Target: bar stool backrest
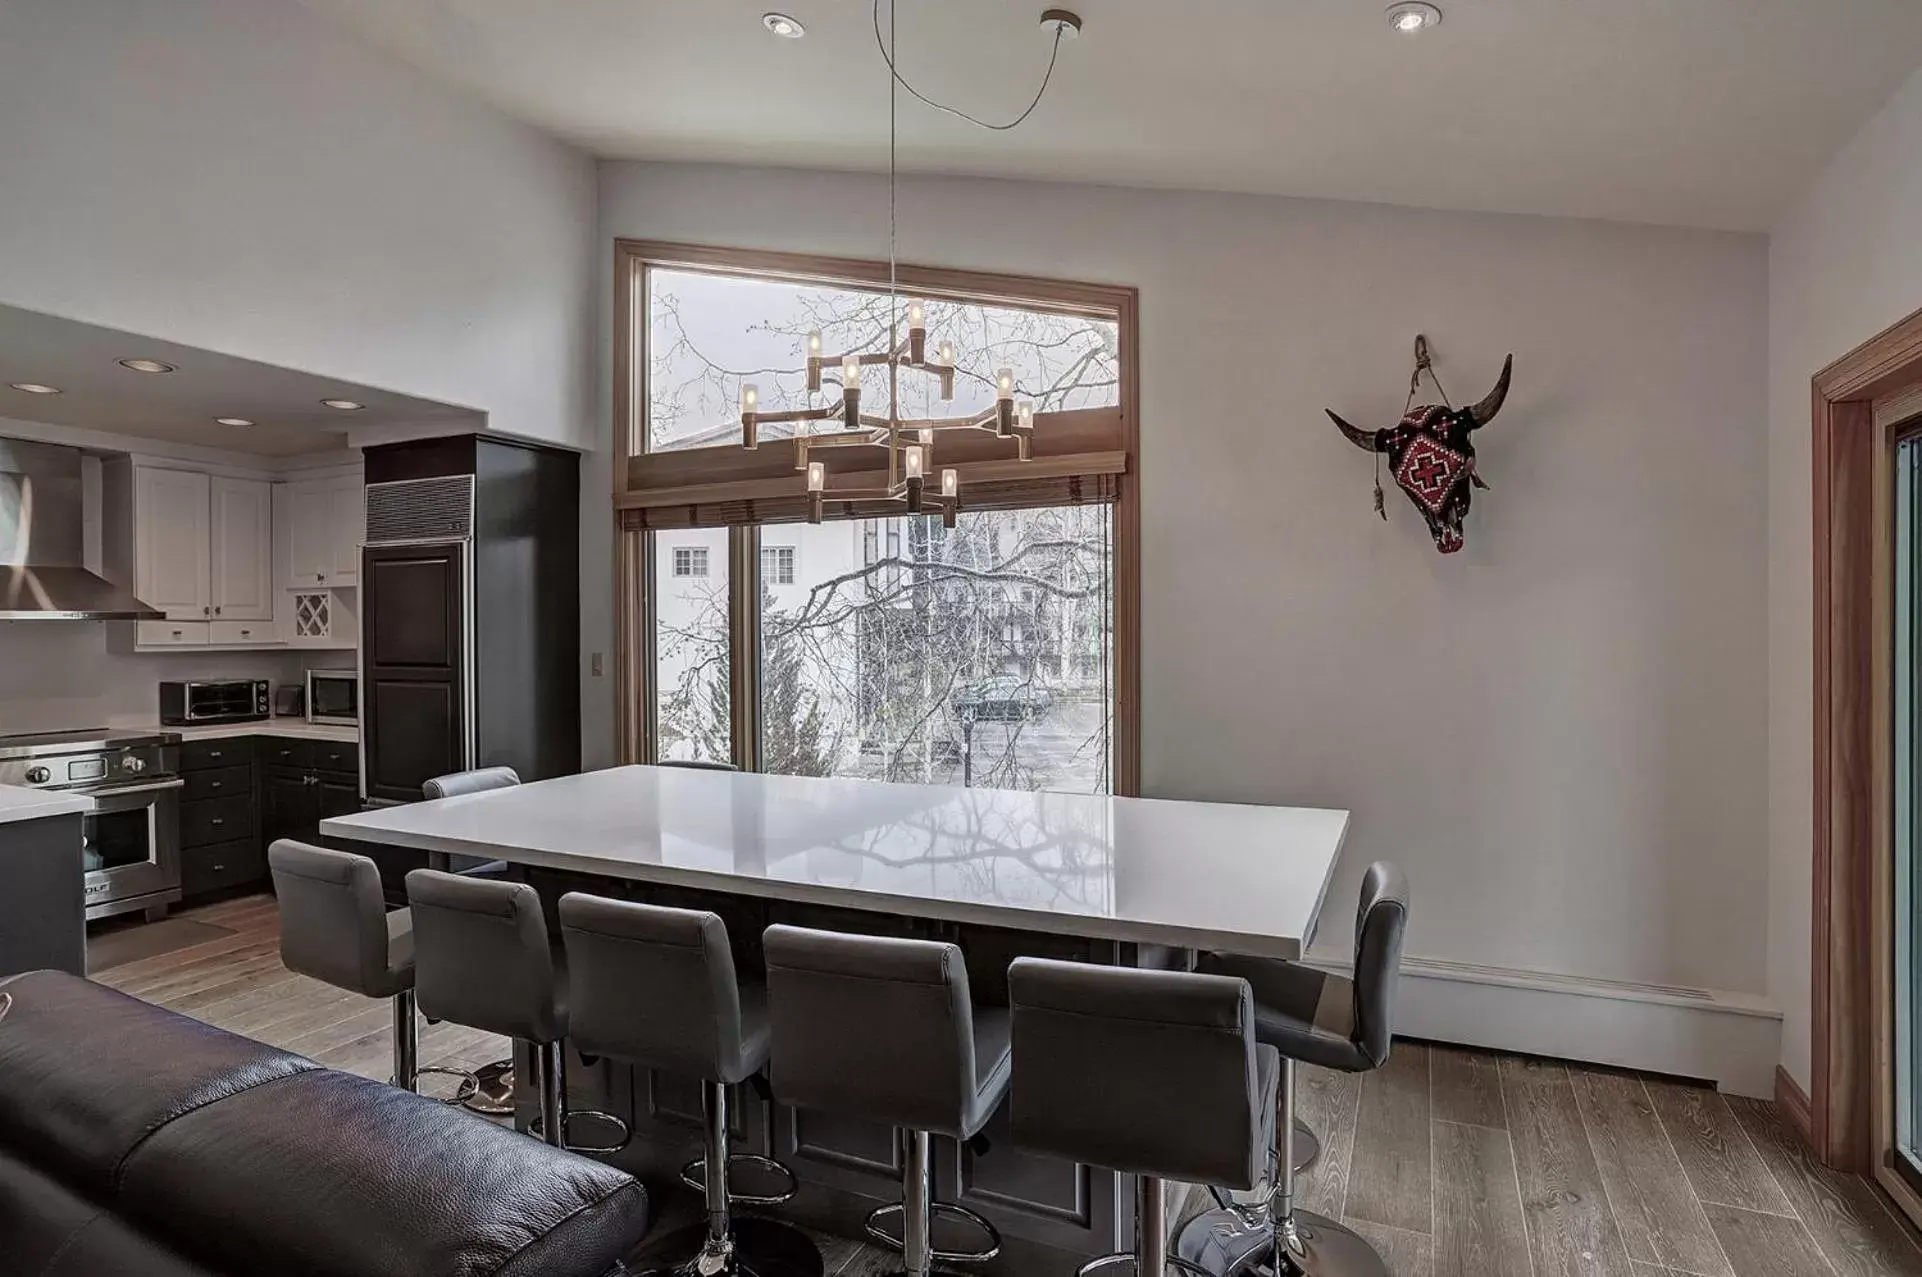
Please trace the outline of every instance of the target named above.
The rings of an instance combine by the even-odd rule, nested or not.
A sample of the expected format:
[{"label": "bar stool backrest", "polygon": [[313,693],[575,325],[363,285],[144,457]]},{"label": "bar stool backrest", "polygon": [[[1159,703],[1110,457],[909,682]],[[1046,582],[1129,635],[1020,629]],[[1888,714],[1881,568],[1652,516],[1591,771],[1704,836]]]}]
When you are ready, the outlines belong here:
[{"label": "bar stool backrest", "polygon": [[971,992],[961,950],[953,944],[923,940],[846,934],[775,924],[764,935],[772,1032],[770,1078],[777,1097],[790,1105],[862,1117],[906,1129],[958,1136],[977,1082]]},{"label": "bar stool backrest", "polygon": [[1385,862],[1375,862],[1367,871],[1358,904],[1354,969],[1355,1044],[1376,1068],[1388,1059],[1392,1040],[1393,1012],[1408,912],[1408,887],[1402,871]]},{"label": "bar stool backrest", "polygon": [[754,1075],[760,1065],[745,1058],[743,1019],[734,963],[725,924],[715,913],[603,898],[571,892],[560,899],[559,917],[569,963],[569,1036],[582,1053],[610,1057],[699,1079],[734,1084]]},{"label": "bar stool backrest", "polygon": [[1024,1150],[1129,1173],[1241,1189],[1252,1188],[1265,1167],[1269,1126],[1261,1110],[1274,1079],[1259,1076],[1251,987],[1236,977],[1117,967],[1024,957],[1010,967],[1013,1069],[1010,1108],[1014,1140]]},{"label": "bar stool backrest", "polygon": [[281,960],[288,970],[367,997],[393,997],[409,984],[389,961],[389,935],[379,871],[374,861],[365,856],[316,846],[284,838],[270,845],[268,858],[281,916]]},{"label": "bar stool backrest", "polygon": [[527,884],[472,878],[425,869],[409,872],[406,883],[415,933],[417,998],[422,1012],[432,1018],[538,1043],[553,1042],[567,1035],[567,1025],[555,995],[555,971],[538,893]]},{"label": "bar stool backrest", "polygon": [[513,767],[495,766],[464,771],[431,778],[423,784],[423,795],[430,800],[488,791],[519,785],[521,780]]}]

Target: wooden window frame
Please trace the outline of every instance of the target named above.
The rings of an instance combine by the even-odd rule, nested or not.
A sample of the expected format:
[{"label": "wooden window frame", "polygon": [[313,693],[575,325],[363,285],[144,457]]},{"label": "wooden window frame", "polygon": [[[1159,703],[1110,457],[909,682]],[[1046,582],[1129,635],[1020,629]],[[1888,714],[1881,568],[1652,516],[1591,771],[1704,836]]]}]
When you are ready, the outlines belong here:
[{"label": "wooden window frame", "polygon": [[[672,484],[677,504],[751,501],[788,492],[793,484],[791,465],[783,476],[779,449],[699,449],[648,454],[643,447],[647,403],[646,271],[653,266],[806,283],[885,287],[891,278],[887,262],[774,251],[616,239],[614,269],[613,505],[616,534],[616,675],[618,757],[624,764],[652,760],[656,746],[651,675],[655,654],[650,609],[655,583],[648,533],[626,528],[623,514],[663,501],[662,486]],[[1109,320],[1118,325],[1118,406],[1044,415],[1038,424],[1035,461],[1022,463],[986,459],[961,465],[964,484],[1094,473],[1113,483],[1113,632],[1114,693],[1112,793],[1129,797],[1140,793],[1140,715],[1139,294],[1136,288],[902,263],[894,272],[900,289],[924,297],[1025,308]],[[744,729],[758,673],[750,667],[758,644],[744,641],[759,617],[732,617],[736,765],[758,770],[753,733]],[[729,587],[733,598],[759,599],[759,529],[750,525],[730,528],[730,568],[746,585]],[[1049,455],[1050,435],[1062,438],[1066,453]]]},{"label": "wooden window frame", "polygon": [[1777,1097],[1790,1120],[1803,1128],[1817,1157],[1832,1168],[1871,1175],[1913,1220],[1922,1221],[1922,1200],[1893,1167],[1893,771],[1894,459],[1901,423],[1922,405],[1922,311],[1918,311],[1824,369],[1812,379],[1814,699],[1811,1089],[1805,1096],[1785,1071],[1777,1070]]}]

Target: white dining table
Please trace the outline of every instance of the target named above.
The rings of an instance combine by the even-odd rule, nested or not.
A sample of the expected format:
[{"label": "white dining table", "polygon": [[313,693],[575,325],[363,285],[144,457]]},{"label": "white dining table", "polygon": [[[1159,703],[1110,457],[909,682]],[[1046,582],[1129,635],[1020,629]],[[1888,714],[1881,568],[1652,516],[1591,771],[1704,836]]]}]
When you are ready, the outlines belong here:
[{"label": "white dining table", "polygon": [[435,801],[379,808],[323,820],[320,831],[329,838],[771,899],[1110,940],[1298,959],[1312,938],[1350,820],[1343,810],[1031,792],[629,765]]}]

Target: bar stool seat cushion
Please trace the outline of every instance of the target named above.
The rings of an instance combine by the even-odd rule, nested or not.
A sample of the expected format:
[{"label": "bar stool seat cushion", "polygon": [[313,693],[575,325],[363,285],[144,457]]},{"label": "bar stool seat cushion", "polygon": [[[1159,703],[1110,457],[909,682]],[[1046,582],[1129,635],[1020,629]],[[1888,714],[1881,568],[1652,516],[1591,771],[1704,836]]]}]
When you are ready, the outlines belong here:
[{"label": "bar stool seat cushion", "polygon": [[1360,1072],[1377,1068],[1357,1044],[1358,1032],[1353,981],[1304,965],[1254,957],[1213,953],[1202,956],[1197,970],[1247,979],[1253,993],[1257,1040],[1297,1060],[1341,1071]]},{"label": "bar stool seat cushion", "polygon": [[961,1133],[963,1138],[971,1138],[985,1126],[1001,1103],[1009,1088],[1012,1075],[1011,1035],[1012,1023],[1010,1012],[1003,1008],[979,1008],[974,1011],[975,1081],[974,1093],[964,1116]]}]

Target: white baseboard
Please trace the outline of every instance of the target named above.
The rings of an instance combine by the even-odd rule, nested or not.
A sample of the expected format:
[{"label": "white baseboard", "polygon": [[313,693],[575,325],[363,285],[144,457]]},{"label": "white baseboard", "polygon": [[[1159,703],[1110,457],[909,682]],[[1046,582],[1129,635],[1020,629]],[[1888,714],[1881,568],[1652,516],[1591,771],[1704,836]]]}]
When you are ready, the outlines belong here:
[{"label": "white baseboard", "polygon": [[[1772,1099],[1780,1056],[1781,1012],[1761,996],[1723,991],[1591,979],[1422,958],[1405,958],[1397,998],[1394,1030],[1400,1036],[1595,1063],[1714,1082],[1726,1093]],[[1339,971],[1346,965],[1311,955],[1310,962]]]}]

